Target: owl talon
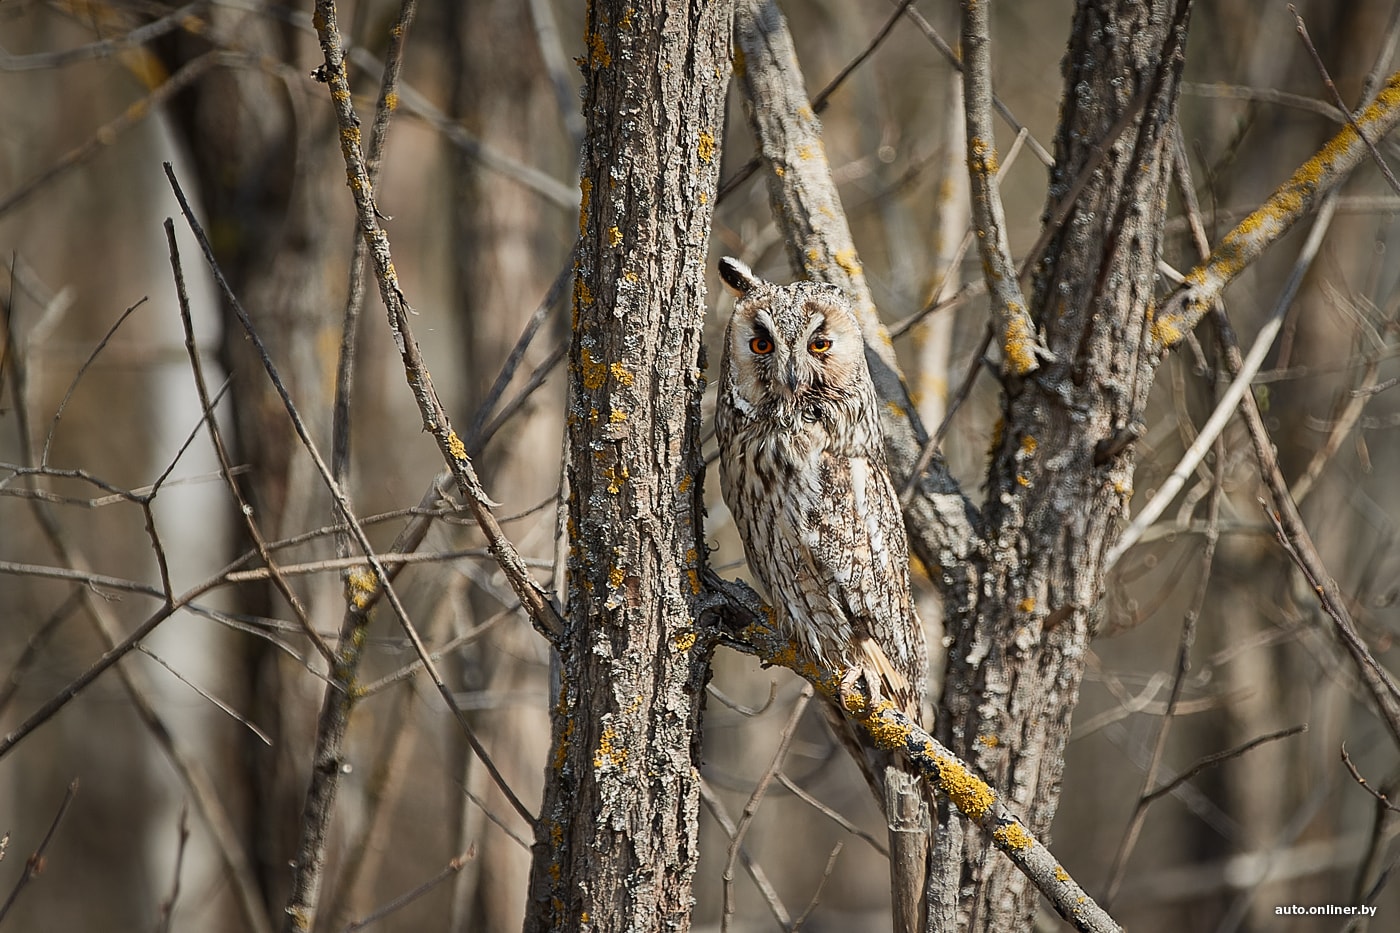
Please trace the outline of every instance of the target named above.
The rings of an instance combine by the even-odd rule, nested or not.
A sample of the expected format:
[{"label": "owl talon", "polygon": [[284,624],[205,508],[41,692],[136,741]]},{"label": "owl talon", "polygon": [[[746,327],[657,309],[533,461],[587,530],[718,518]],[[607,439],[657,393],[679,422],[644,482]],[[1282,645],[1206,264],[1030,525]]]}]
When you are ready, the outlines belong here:
[{"label": "owl talon", "polygon": [[838,698],[843,708],[851,712],[874,709],[883,699],[879,691],[879,678],[870,671],[860,667],[853,667],[845,670],[838,687]]}]

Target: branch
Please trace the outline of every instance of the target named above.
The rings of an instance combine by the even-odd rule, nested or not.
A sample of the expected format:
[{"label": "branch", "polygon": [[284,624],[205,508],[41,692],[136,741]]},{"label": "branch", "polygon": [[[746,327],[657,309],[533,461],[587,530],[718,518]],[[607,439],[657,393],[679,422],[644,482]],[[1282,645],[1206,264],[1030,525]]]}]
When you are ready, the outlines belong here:
[{"label": "branch", "polygon": [[996,177],[998,169],[993,126],[989,12],[990,3],[980,0],[964,0],[962,36],[967,158],[971,187],[971,205],[985,277],[991,299],[992,315],[1001,333],[1004,371],[1020,377],[1038,368],[1040,358],[1050,352],[1039,344],[1018,280],[1018,270],[1010,253],[1005,217]]},{"label": "branch", "polygon": [[427,431],[433,436],[459,488],[507,578],[537,628],[552,641],[562,629],[563,621],[544,589],[532,579],[513,544],[505,536],[491,511],[491,506],[464,445],[451,426],[412,332],[409,316],[412,312],[399,285],[387,235],[379,225],[372,184],[360,142],[359,118],[355,114],[333,0],[317,0],[314,20],[326,62],[322,74],[329,86],[340,133],[341,147],[361,229],[369,250],[392,335],[406,368],[406,374]]},{"label": "branch", "polygon": [[1371,145],[1400,124],[1400,71],[1391,75],[1373,102],[1353,121],[1346,124],[1311,158],[1304,162],[1270,198],[1225,235],[1206,261],[1192,270],[1159,310],[1152,327],[1152,339],[1157,349],[1168,349],[1178,344],[1209,311],[1226,286],[1288,231],[1298,220],[1312,212],[1326,196],[1338,188],[1362,160],[1369,156]]},{"label": "branch", "polygon": [[706,570],[707,598],[704,609],[717,615],[729,646],[759,658],[763,663],[786,667],[808,680],[827,699],[842,706],[848,715],[882,749],[902,752],[933,787],[982,830],[1051,903],[1062,917],[1079,931],[1121,931],[1119,925],[1075,882],[1049,851],[1000,800],[995,790],[973,774],[970,767],[889,701],[843,695],[841,688],[848,671],[821,669],[804,660],[796,646],[772,626],[770,612],[755,592],[743,583],[725,581]]},{"label": "branch", "polygon": [[5,918],[23,890],[31,880],[43,871],[45,864],[45,852],[52,841],[77,792],[79,784],[78,778],[74,778],[70,783],[56,813],[39,845],[27,860],[21,876],[0,908],[0,923]]}]

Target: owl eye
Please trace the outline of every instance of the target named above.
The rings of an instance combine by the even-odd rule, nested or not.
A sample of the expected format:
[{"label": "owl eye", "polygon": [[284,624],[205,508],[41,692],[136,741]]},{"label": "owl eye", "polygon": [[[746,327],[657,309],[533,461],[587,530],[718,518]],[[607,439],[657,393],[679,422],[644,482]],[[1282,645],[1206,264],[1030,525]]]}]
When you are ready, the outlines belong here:
[{"label": "owl eye", "polygon": [[766,355],[771,353],[775,347],[773,343],[767,336],[759,335],[754,337],[749,341],[749,346],[752,352],[757,355]]},{"label": "owl eye", "polygon": [[809,351],[815,355],[821,355],[827,353],[831,348],[833,344],[832,340],[828,337],[819,335],[812,338],[809,342]]}]

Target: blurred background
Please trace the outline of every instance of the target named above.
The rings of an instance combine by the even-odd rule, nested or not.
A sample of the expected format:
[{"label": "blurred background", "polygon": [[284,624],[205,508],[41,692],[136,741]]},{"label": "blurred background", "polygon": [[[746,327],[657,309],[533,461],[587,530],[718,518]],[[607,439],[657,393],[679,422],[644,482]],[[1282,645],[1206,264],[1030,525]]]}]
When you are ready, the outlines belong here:
[{"label": "blurred background", "polygon": [[[0,761],[0,832],[10,832],[0,892],[16,885],[75,779],[79,788],[7,921],[20,930],[243,930],[281,927],[326,668],[257,558],[208,440],[201,424],[162,221],[174,216],[200,353],[212,388],[230,382],[217,411],[251,509],[315,629],[332,639],[345,609],[329,500],[245,334],[222,303],[160,167],[170,161],[318,447],[328,452],[355,230],[308,3],[10,0],[0,5],[0,285],[6,325],[0,399],[0,713],[8,733],[159,607],[163,553],[174,593],[214,584]],[[1373,790],[1397,795],[1397,751],[1369,712],[1310,592],[1272,537],[1249,440],[1234,426],[1171,508],[1112,573],[1082,694],[1051,846],[1068,870],[1132,930],[1342,930],[1345,918],[1276,917],[1276,906],[1376,904],[1375,930],[1396,928],[1395,815],[1356,782],[1340,750]],[[564,379],[552,364],[568,337],[566,302],[554,302],[501,397],[489,393],[508,354],[570,260],[576,231],[582,5],[548,0],[422,1],[411,35],[377,199],[428,364],[512,537],[543,580],[553,579]],[[1320,256],[1255,387],[1309,527],[1372,649],[1386,662],[1400,617],[1397,274],[1388,252],[1400,199],[1368,162],[1346,186]],[[434,878],[440,882],[374,928],[470,931],[520,928],[531,833],[490,785],[428,681],[399,674],[416,657],[387,613],[371,626],[361,700],[351,726],[319,924],[336,931]],[[774,903],[810,931],[889,929],[886,866],[858,829],[884,836],[862,779],[811,708],[795,719],[802,683],[722,649],[705,718],[706,798],[695,928],[719,930],[731,822],[767,771],[778,769],[743,843],[772,889],[735,867],[733,931],[779,929]],[[922,0],[830,98],[824,144],[883,318],[900,323],[980,274],[967,234],[959,84],[930,34],[956,45],[957,4]],[[1213,243],[1338,129],[1340,117],[1283,1],[1218,0],[1194,11],[1180,116],[1194,190]],[[397,586],[483,742],[527,805],[538,802],[548,743],[548,656],[469,523],[449,511],[435,520]],[[437,450],[424,434],[372,286],[360,317],[350,424],[350,494],[377,547],[389,549],[415,509],[439,509]],[[1021,257],[1039,233],[1071,2],[1050,0],[994,8],[996,89],[1026,133],[998,125],[1012,250]],[[1212,410],[1219,389],[1212,330],[1163,365],[1140,455],[1134,508],[1148,500]],[[986,301],[974,298],[918,320],[896,342],[927,425],[940,423],[983,332]],[[1220,537],[1160,778],[1290,726],[1308,727],[1204,769],[1153,804],[1131,846],[1124,842],[1170,689],[1216,486]],[[1395,50],[1395,3],[1296,3],[1340,95],[1355,108],[1368,73]],[[812,94],[867,48],[895,7],[876,0],[783,2]],[[717,207],[711,256],[738,255],[771,279],[791,278],[759,176],[730,189]],[[358,111],[368,128],[396,2],[341,3]],[[975,499],[999,409],[993,380],[981,378],[955,413],[942,450]],[[1227,312],[1246,346],[1279,295],[1303,234],[1295,231],[1227,291]],[[744,575],[741,548],[709,471],[711,561],[728,577]],[[733,179],[754,151],[734,88],[722,176]],[[1183,272],[1198,258],[1175,197],[1164,262]],[[712,274],[709,343],[712,367],[730,303]],[[938,639],[937,599],[922,576],[924,620]],[[169,469],[146,515],[137,501]]]}]

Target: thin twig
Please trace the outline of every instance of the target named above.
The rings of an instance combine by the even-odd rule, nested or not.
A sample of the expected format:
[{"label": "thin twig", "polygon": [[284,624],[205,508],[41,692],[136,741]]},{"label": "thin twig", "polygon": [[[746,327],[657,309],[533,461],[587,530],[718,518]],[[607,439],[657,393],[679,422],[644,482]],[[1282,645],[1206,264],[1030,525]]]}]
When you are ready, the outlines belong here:
[{"label": "thin twig", "polygon": [[63,51],[20,55],[13,55],[0,48],[0,72],[21,72],[62,68],[77,63],[110,57],[124,50],[141,46],[185,26],[188,19],[202,11],[208,4],[208,0],[196,0],[118,36]]},{"label": "thin twig", "polygon": [[270,748],[274,744],[266,733],[228,704],[214,696],[188,679],[175,668],[143,644],[138,644],[137,649],[164,668],[179,680],[217,708],[252,732],[261,741]]},{"label": "thin twig", "polygon": [[133,313],[147,302],[148,297],[143,297],[123,312],[94,347],[77,371],[59,403],[51,420],[40,455],[40,464],[46,466],[49,462],[49,458],[55,433],[64,412],[83,377],[97,358],[105,349],[120,328]]},{"label": "thin twig", "polygon": [[727,929],[735,910],[733,885],[734,865],[738,857],[739,850],[769,787],[781,770],[801,718],[813,694],[811,684],[804,684],[801,692],[794,703],[787,722],[781,733],[770,764],[757,781],[746,803],[734,832],[731,836],[725,866],[722,874],[724,891],[722,928]]},{"label": "thin twig", "polygon": [[837,842],[831,852],[817,886],[807,906],[802,913],[794,922],[792,926],[793,933],[797,933],[810,915],[817,907],[826,884],[833,872],[836,861],[844,847],[844,843]]},{"label": "thin twig", "polygon": [[1375,143],[1366,136],[1338,91],[1309,34],[1304,21],[1294,5],[1290,3],[1288,9],[1295,19],[1296,29],[1334,103],[1343,115],[1346,121],[1366,145],[1374,161],[1393,190],[1400,194],[1400,184],[1376,147]]},{"label": "thin twig", "polygon": [[[763,897],[775,919],[784,931],[791,929],[791,917],[766,875],[762,867],[752,856],[746,847],[740,846],[739,857],[746,871]],[[702,778],[700,785],[700,798],[729,840],[734,840],[737,828],[710,783]],[[730,921],[728,914],[722,914],[721,926],[724,930]]]},{"label": "thin twig", "polygon": [[408,905],[460,871],[467,862],[475,858],[475,846],[452,859],[438,874],[424,882],[417,887],[394,899],[364,918],[350,923],[344,928],[346,933],[352,933],[373,924]]},{"label": "thin twig", "polygon": [[287,602],[306,636],[329,665],[335,665],[335,652],[315,630],[305,606],[278,569],[255,518],[255,513],[232,474],[232,461],[220,430],[213,400],[210,396],[193,327],[193,321],[173,221],[167,217],[164,224],[173,276],[176,288],[178,309],[188,358],[201,408],[226,486],[236,501],[246,529],[261,559],[271,575],[275,587]]},{"label": "thin twig", "polygon": [[851,834],[863,840],[884,857],[889,858],[889,850],[885,841],[864,830],[837,811],[817,799],[802,788],[785,773],[781,771],[777,776],[781,784],[798,798]]},{"label": "thin twig", "polygon": [[1144,796],[1143,800],[1148,803],[1170,793],[1203,771],[1215,765],[1241,756],[1251,750],[1264,744],[1303,733],[1309,730],[1306,723],[1262,735],[1229,749],[1202,757],[1190,767]]},{"label": "thin twig", "polygon": [[26,861],[25,867],[23,872],[0,909],[0,923],[1,923],[25,887],[45,869],[45,854],[76,794],[79,784],[78,778],[74,778],[70,783],[56,813],[39,845]]},{"label": "thin twig", "polygon": [[1353,763],[1347,751],[1345,741],[1340,745],[1340,758],[1358,785],[1377,800],[1387,811],[1400,812],[1400,808],[1391,802],[1388,796],[1372,787],[1362,775]]},{"label": "thin twig", "polygon": [[170,933],[173,920],[173,913],[180,892],[182,871],[190,834],[188,822],[188,802],[182,806],[178,823],[176,855],[170,894],[161,905],[159,911],[159,919],[156,929],[158,933]]}]

